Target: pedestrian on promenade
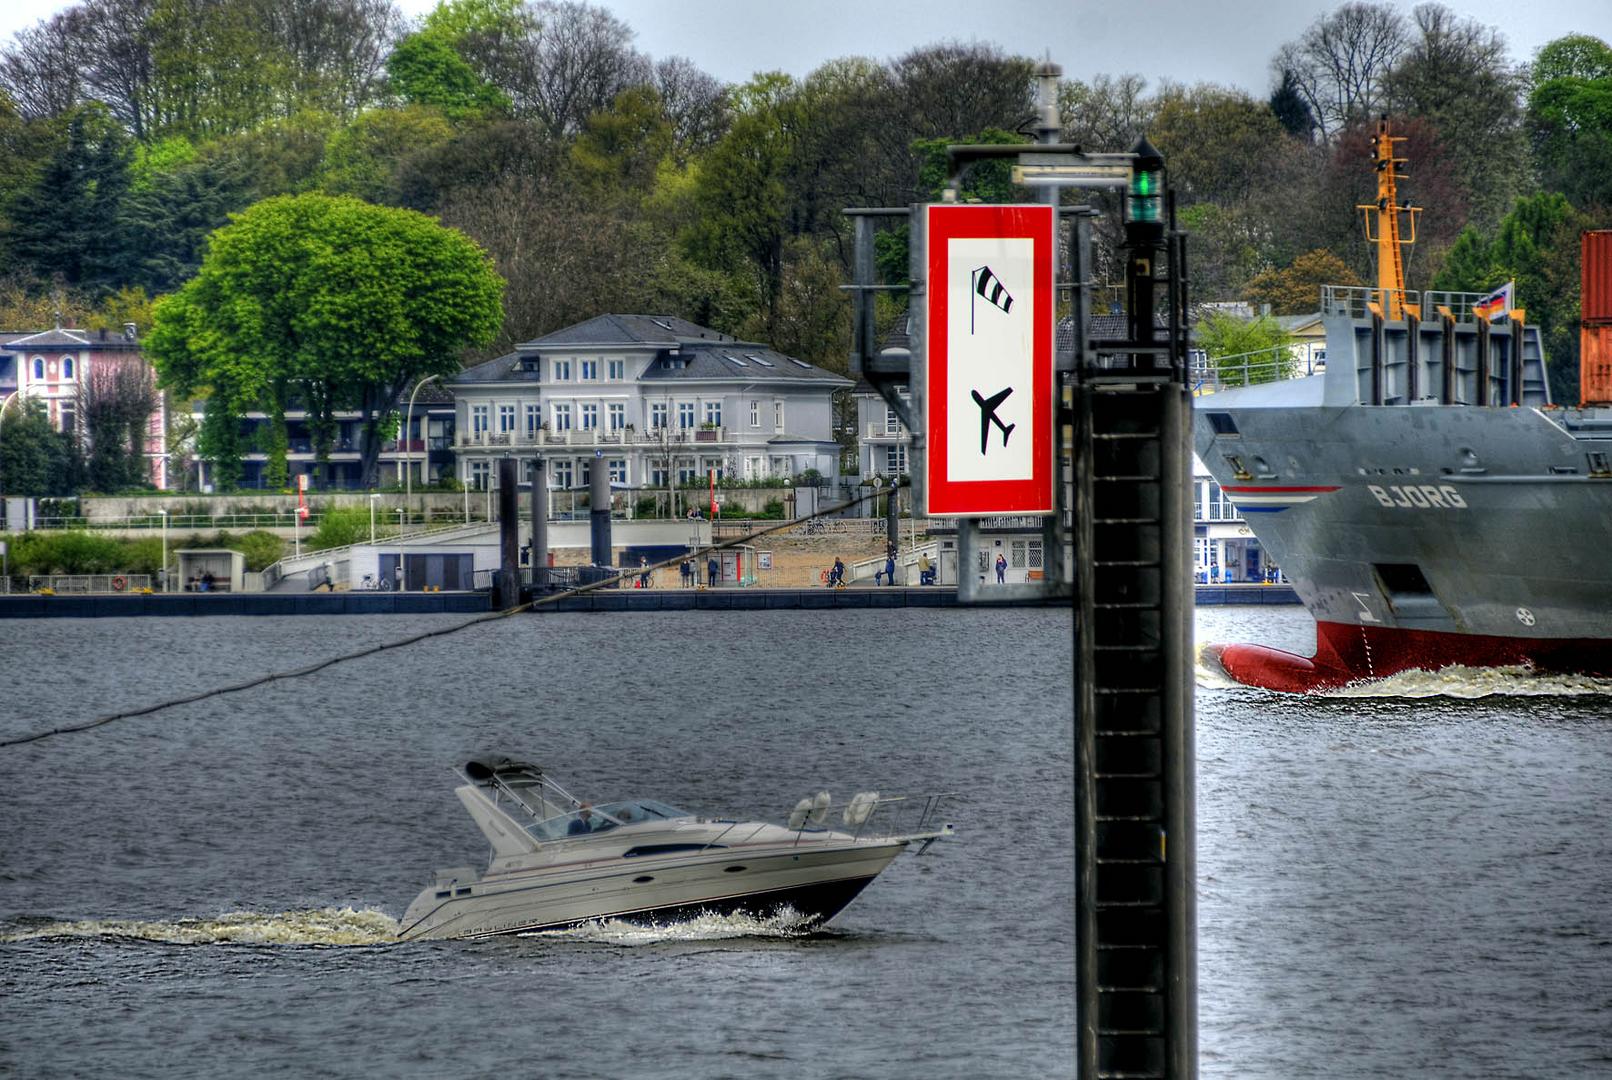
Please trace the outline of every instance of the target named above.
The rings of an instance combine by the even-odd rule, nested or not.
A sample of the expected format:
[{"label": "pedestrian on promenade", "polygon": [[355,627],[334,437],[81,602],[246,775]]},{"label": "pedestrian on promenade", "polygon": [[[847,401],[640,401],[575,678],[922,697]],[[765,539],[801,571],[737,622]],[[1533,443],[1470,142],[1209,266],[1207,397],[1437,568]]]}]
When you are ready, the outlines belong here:
[{"label": "pedestrian on promenade", "polygon": [[683,588],[687,588],[691,586],[694,573],[693,567],[691,561],[686,558],[680,563],[680,574]]},{"label": "pedestrian on promenade", "polygon": [[403,591],[404,573],[401,558],[394,566],[394,587],[396,591]]},{"label": "pedestrian on promenade", "polygon": [[707,566],[707,587],[715,587],[720,578],[720,564],[718,559],[714,555],[708,559]]},{"label": "pedestrian on promenade", "polygon": [[995,563],[996,576],[998,584],[1005,584],[1005,574],[1008,564],[1004,554],[999,553]]}]

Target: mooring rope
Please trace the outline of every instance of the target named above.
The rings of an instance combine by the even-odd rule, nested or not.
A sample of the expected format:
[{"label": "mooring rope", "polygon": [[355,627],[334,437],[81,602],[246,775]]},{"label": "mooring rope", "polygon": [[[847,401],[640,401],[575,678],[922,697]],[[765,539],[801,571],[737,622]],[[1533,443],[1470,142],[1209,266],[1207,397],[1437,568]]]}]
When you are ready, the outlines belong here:
[{"label": "mooring rope", "polygon": [[40,741],[53,736],[88,731],[120,720],[149,715],[162,710],[247,690],[273,682],[307,676],[338,664],[454,633],[618,584],[622,579],[653,572],[758,538],[796,527],[805,522],[846,511],[887,492],[877,490],[808,515],[718,542],[713,542],[688,555],[680,555],[649,565],[626,569],[620,573],[504,609],[477,616],[452,626],[424,632],[322,660],[300,668],[270,673],[241,682],[138,708],[102,716],[82,723],[43,730],[31,734],[0,740],[0,749]]}]

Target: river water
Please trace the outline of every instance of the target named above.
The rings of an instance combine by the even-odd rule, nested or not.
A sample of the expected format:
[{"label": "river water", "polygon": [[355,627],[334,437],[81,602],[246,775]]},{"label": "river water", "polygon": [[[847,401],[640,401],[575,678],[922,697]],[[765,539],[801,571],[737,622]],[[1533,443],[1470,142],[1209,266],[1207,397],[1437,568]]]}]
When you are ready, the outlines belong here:
[{"label": "river water", "polygon": [[[570,1077],[1059,1077],[1073,1074],[1070,639],[1067,611],[910,610],[558,615],[505,620],[235,695],[0,752],[0,1072],[24,1076],[515,1075]],[[1233,686],[1198,672],[1201,1061],[1205,1078],[1612,1076],[1612,847],[1605,825],[1612,782],[1612,683],[1488,673],[1409,675],[1327,697],[1293,698]],[[616,925],[477,943],[392,944],[394,921],[434,868],[483,859],[486,846],[453,797],[450,764],[490,748],[534,757],[581,797],[649,796],[703,811],[778,818],[810,791],[960,791],[954,839],[898,861],[825,931],[723,918],[658,932]],[[7,621],[0,629],[9,672],[0,733],[12,735],[148,703],[462,620],[456,616]],[[1314,626],[1299,608],[1200,610],[1198,638],[1308,647]]]}]

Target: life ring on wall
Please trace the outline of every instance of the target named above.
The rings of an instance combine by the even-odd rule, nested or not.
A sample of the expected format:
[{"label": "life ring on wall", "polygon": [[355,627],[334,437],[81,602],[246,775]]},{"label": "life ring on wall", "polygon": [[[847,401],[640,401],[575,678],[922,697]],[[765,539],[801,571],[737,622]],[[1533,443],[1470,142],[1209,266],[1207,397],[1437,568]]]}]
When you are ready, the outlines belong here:
[{"label": "life ring on wall", "polygon": [[112,590],[118,592],[124,591],[127,585],[127,581],[125,577],[121,576],[112,576],[110,583]]}]

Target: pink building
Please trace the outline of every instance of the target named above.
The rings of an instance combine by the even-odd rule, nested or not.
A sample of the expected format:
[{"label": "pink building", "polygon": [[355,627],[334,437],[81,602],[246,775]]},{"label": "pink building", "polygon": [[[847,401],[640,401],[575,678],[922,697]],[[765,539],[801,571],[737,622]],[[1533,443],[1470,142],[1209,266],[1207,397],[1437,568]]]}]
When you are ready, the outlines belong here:
[{"label": "pink building", "polygon": [[[56,429],[73,433],[78,427],[79,389],[97,366],[139,364],[151,369],[141,353],[133,324],[126,324],[123,333],[57,328],[44,331],[0,331],[0,403],[15,405],[8,400],[14,395],[21,399],[43,403]],[[149,479],[159,490],[168,488],[165,396],[160,394],[147,428],[144,451]]]}]

